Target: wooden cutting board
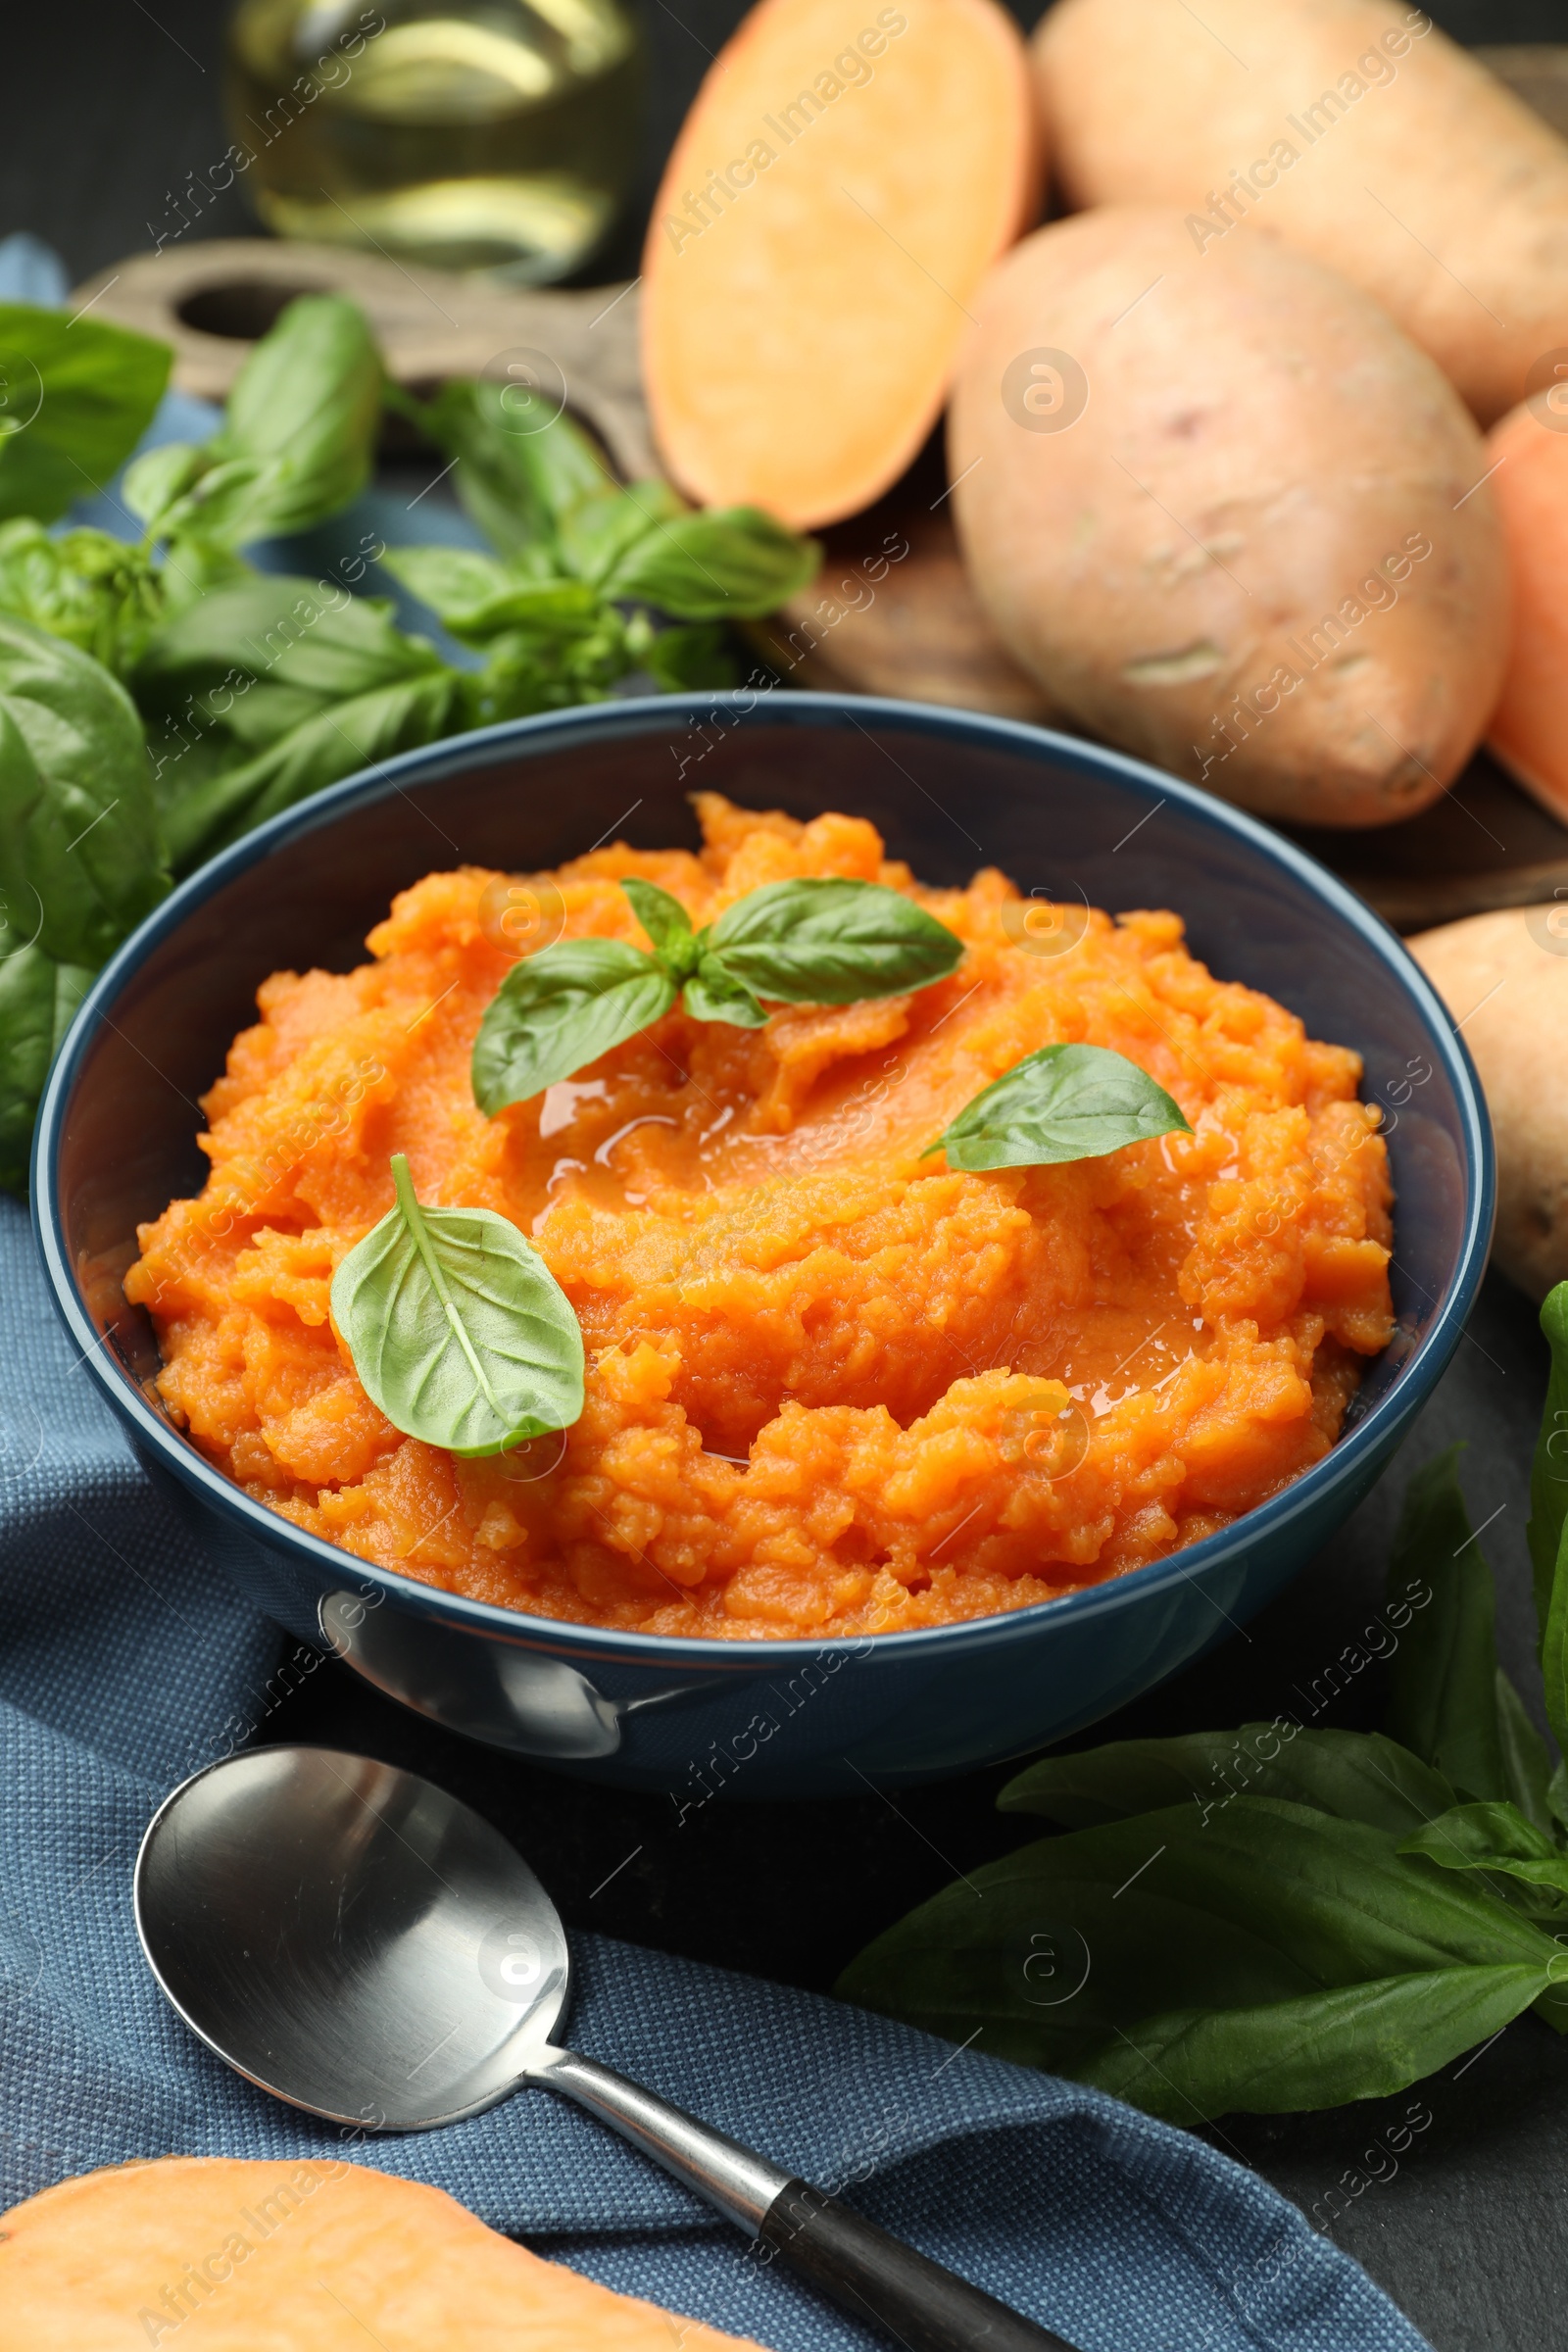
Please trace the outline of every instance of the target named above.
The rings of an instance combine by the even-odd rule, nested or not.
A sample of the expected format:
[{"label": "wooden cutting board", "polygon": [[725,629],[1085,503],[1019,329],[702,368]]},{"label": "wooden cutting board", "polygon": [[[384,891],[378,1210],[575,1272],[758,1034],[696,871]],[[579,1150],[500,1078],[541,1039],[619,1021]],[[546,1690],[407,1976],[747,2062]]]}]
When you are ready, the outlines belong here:
[{"label": "wooden cutting board", "polygon": [[[540,360],[559,370],[568,404],[600,436],[624,479],[659,471],[639,372],[637,282],[581,290],[518,290],[343,249],[255,239],[182,243],[125,260],[79,287],[73,301],[172,344],[176,385],[203,398],[221,400],[253,340],[298,292],[337,290],[362,303],[397,381],[420,389],[456,374],[506,375],[511,363]],[[962,567],[938,446],[934,441],[906,477],[874,508],[823,533],[825,565],[812,587],[747,634],[790,684],[936,702],[1079,732],[1012,660],[992,630]],[[1481,754],[1443,801],[1417,818],[1370,833],[1300,830],[1296,836],[1405,932],[1494,906],[1534,903],[1568,887],[1568,833]],[[1487,48],[1477,54],[1568,137],[1568,44]]]}]

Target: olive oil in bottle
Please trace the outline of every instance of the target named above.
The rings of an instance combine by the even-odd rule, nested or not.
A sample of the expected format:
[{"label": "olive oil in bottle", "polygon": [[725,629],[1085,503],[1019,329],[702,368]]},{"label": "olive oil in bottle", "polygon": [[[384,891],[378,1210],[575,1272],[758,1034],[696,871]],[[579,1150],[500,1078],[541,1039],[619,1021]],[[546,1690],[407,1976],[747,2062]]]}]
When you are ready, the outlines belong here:
[{"label": "olive oil in bottle", "polygon": [[612,224],[635,163],[641,93],[641,39],[626,0],[242,0],[228,35],[227,102],[233,138],[253,158],[242,180],[267,226],[286,236],[361,247],[434,266],[493,271],[515,283],[544,283],[566,275],[586,260]]}]

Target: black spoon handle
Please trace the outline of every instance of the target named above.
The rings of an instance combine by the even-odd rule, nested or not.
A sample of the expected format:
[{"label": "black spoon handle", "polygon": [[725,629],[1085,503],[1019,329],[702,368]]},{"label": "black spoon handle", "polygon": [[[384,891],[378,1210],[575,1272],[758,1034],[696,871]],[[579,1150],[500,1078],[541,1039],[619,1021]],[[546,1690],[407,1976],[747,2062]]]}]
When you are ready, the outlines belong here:
[{"label": "black spoon handle", "polygon": [[910,2352],[1075,2352],[1072,2346],[895,2238],[828,2195],[598,2062],[558,2046],[537,2049],[523,2079],[572,2100],[636,2146],[756,2238],[765,2260],[782,2261],[859,2320],[880,2326]]},{"label": "black spoon handle", "polygon": [[758,2240],[853,2316],[881,2327],[914,2352],[1074,2352],[1062,2337],[1039,2326],[888,2233],[821,2190],[796,2179],[779,2192],[763,2217]]}]

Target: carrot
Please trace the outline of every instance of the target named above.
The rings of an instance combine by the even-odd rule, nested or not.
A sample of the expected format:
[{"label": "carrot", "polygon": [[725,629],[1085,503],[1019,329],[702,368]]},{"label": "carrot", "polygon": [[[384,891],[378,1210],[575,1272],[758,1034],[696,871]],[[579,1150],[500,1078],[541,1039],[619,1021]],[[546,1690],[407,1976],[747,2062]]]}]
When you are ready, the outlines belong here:
[{"label": "carrot", "polygon": [[439,2190],[328,2157],[291,2163],[174,2157],[93,2173],[66,2181],[15,2208],[0,2223],[0,2306],[6,2313],[6,2340],[54,2352],[103,2352],[110,2345],[195,2345],[205,2352],[360,2352],[372,2342],[394,2352],[758,2352],[756,2347],[618,2294],[498,2235]]},{"label": "carrot", "polygon": [[813,527],[858,513],[903,473],[938,418],[973,292],[989,266],[1037,213],[1042,168],[1026,53],[1012,21],[991,0],[760,0],[709,72],[676,144],[655,205],[644,260],[643,367],[657,439],[667,466],[685,490],[709,504],[757,503],[796,527]]},{"label": "carrot", "polygon": [[1555,384],[1509,413],[1488,438],[1493,489],[1501,517],[1512,587],[1512,628],[1502,690],[1489,730],[1489,747],[1532,794],[1558,818],[1568,822],[1568,603],[1563,594],[1568,565],[1568,401],[1561,416],[1551,405],[1560,390]]}]

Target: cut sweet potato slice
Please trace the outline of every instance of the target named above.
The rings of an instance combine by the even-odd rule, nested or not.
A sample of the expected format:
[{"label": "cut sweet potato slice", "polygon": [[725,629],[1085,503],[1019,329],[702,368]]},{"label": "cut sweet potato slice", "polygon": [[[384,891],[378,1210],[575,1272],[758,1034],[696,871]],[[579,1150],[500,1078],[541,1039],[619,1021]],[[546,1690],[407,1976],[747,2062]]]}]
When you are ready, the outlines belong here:
[{"label": "cut sweet potato slice", "polygon": [[172,2158],[87,2174],[42,2192],[0,2219],[0,2300],[7,2341],[51,2352],[106,2352],[111,2345],[199,2344],[202,2352],[361,2352],[375,2342],[389,2352],[757,2352],[757,2347],[614,2292],[506,2239],[438,2190],[333,2158],[299,2163]]},{"label": "cut sweet potato slice", "polygon": [[708,504],[756,503],[802,529],[858,512],[898,478],[928,434],[941,409],[975,287],[1038,211],[1041,164],[1035,106],[1020,33],[993,0],[760,0],[710,71],[678,139],[655,205],[644,261],[643,364],[657,441],[674,479]]}]

